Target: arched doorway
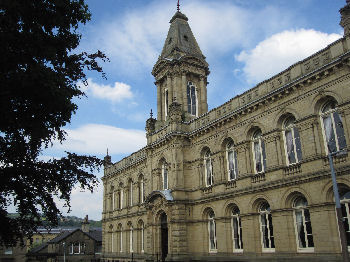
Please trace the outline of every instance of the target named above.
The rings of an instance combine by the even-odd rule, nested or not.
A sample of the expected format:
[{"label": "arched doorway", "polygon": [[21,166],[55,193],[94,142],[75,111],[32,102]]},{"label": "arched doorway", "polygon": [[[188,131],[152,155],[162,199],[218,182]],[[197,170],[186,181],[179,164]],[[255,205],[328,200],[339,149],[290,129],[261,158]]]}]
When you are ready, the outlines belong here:
[{"label": "arched doorway", "polygon": [[160,217],[161,231],[161,261],[165,261],[166,258],[168,253],[168,232],[167,217],[166,213],[162,213]]}]

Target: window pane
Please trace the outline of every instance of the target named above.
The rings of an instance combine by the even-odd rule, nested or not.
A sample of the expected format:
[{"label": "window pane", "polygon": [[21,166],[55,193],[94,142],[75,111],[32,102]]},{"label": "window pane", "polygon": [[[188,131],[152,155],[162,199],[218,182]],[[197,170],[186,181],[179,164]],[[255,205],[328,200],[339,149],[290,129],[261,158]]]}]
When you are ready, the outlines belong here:
[{"label": "window pane", "polygon": [[302,159],[302,154],[300,138],[299,132],[297,128],[294,128],[294,136],[297,156],[298,161],[296,162],[300,162]]},{"label": "window pane", "polygon": [[232,180],[236,178],[235,176],[234,159],[234,153],[233,151],[229,151],[228,154],[228,164],[229,174],[230,180]]},{"label": "window pane", "polygon": [[335,123],[336,131],[338,140],[339,150],[346,148],[346,141],[344,132],[343,125],[341,118],[341,116],[336,112],[334,112],[333,115]]},{"label": "window pane", "polygon": [[292,130],[287,130],[286,132],[285,130],[286,146],[287,152],[287,157],[290,164],[296,163],[296,161],[294,149],[294,142],[293,137]]},{"label": "window pane", "polygon": [[242,235],[242,231],[241,220],[239,217],[239,223],[240,237],[240,248],[243,249]]},{"label": "window pane", "polygon": [[308,235],[307,239],[308,237],[308,242],[309,246],[307,247],[314,247],[313,236],[312,235]]},{"label": "window pane", "polygon": [[237,154],[234,150],[234,154],[235,168],[235,178],[237,178],[238,174],[238,165],[237,160],[238,162],[237,158]]},{"label": "window pane", "polygon": [[326,137],[327,146],[328,146],[330,152],[334,152],[337,151],[335,139],[335,136],[332,124],[332,121],[330,115],[327,116],[323,118],[324,125],[324,129]]},{"label": "window pane", "polygon": [[189,114],[191,111],[191,96],[190,87],[188,83],[187,88],[187,96],[188,110]]},{"label": "window pane", "polygon": [[262,171],[261,154],[259,141],[255,141],[257,142],[254,142],[254,150],[255,158],[255,162],[256,168],[255,166],[256,172],[260,172]]},{"label": "window pane", "polygon": [[211,163],[210,159],[206,159],[206,167],[207,181],[207,185],[211,185],[212,184],[211,177]]},{"label": "window pane", "polygon": [[209,231],[210,243],[210,247],[211,249],[215,249],[215,236],[214,238],[215,232],[215,228],[214,221],[212,220],[209,221],[209,225],[210,233]]},{"label": "window pane", "polygon": [[191,88],[191,97],[192,109],[191,113],[192,115],[196,115],[196,95],[195,88],[193,85]]},{"label": "window pane", "polygon": [[266,157],[265,144],[263,140],[261,140],[262,155],[263,159],[262,158],[263,162],[262,162],[263,164],[263,170],[265,170],[266,166]]}]

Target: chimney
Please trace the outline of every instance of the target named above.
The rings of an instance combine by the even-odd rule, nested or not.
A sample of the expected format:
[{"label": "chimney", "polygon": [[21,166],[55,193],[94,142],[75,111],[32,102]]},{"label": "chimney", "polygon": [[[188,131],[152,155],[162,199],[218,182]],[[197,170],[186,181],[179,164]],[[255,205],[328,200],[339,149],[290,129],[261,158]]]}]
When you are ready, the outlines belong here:
[{"label": "chimney", "polygon": [[90,223],[88,221],[88,215],[85,216],[87,217],[85,217],[83,222],[82,223],[82,231],[86,233],[88,233],[90,230]]}]

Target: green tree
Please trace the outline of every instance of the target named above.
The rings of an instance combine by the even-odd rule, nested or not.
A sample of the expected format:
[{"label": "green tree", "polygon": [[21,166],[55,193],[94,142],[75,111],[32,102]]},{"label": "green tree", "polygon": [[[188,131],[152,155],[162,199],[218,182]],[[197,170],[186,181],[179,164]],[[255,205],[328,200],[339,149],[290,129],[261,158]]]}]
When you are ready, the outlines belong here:
[{"label": "green tree", "polygon": [[[77,81],[85,81],[87,69],[103,73],[98,61],[106,61],[105,55],[99,51],[93,54],[74,52],[78,45],[81,37],[77,27],[89,21],[91,15],[84,0],[0,0],[0,48],[1,52],[0,67],[0,182],[0,242],[10,244],[24,235],[30,236],[33,231],[42,224],[41,215],[45,216],[50,223],[56,225],[61,214],[54,201],[55,196],[64,201],[69,208],[71,190],[78,185],[91,192],[98,181],[92,172],[103,163],[98,158],[90,156],[81,156],[67,152],[63,158],[46,161],[40,160],[40,156],[45,148],[51,147],[54,140],[65,141],[64,128],[78,108],[72,99],[81,97],[85,94],[78,88]],[[20,216],[9,218],[7,209],[10,204],[15,205]]]}]

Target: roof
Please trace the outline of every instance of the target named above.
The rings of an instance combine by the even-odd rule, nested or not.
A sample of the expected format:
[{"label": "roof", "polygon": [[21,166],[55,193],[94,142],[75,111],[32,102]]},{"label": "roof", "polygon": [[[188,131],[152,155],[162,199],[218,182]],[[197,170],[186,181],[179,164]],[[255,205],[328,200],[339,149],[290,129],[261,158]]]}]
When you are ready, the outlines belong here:
[{"label": "roof", "polygon": [[180,57],[185,55],[194,56],[201,59],[201,60],[206,61],[195,38],[188,23],[188,18],[182,13],[177,11],[170,21],[171,24],[168,33],[160,58],[161,59],[179,59]]},{"label": "roof", "polygon": [[102,230],[100,229],[93,229],[88,232],[83,232],[80,228],[76,228],[78,229],[64,231],[54,238],[51,240],[47,242],[50,243],[57,243],[63,240],[74,233],[78,231],[80,231],[87,235],[91,238],[98,242],[102,242]]},{"label": "roof", "polygon": [[147,198],[146,202],[150,202],[154,200],[157,196],[161,196],[162,197],[166,200],[168,201],[172,201],[174,200],[172,194],[171,190],[155,190],[157,191],[153,191]]}]

